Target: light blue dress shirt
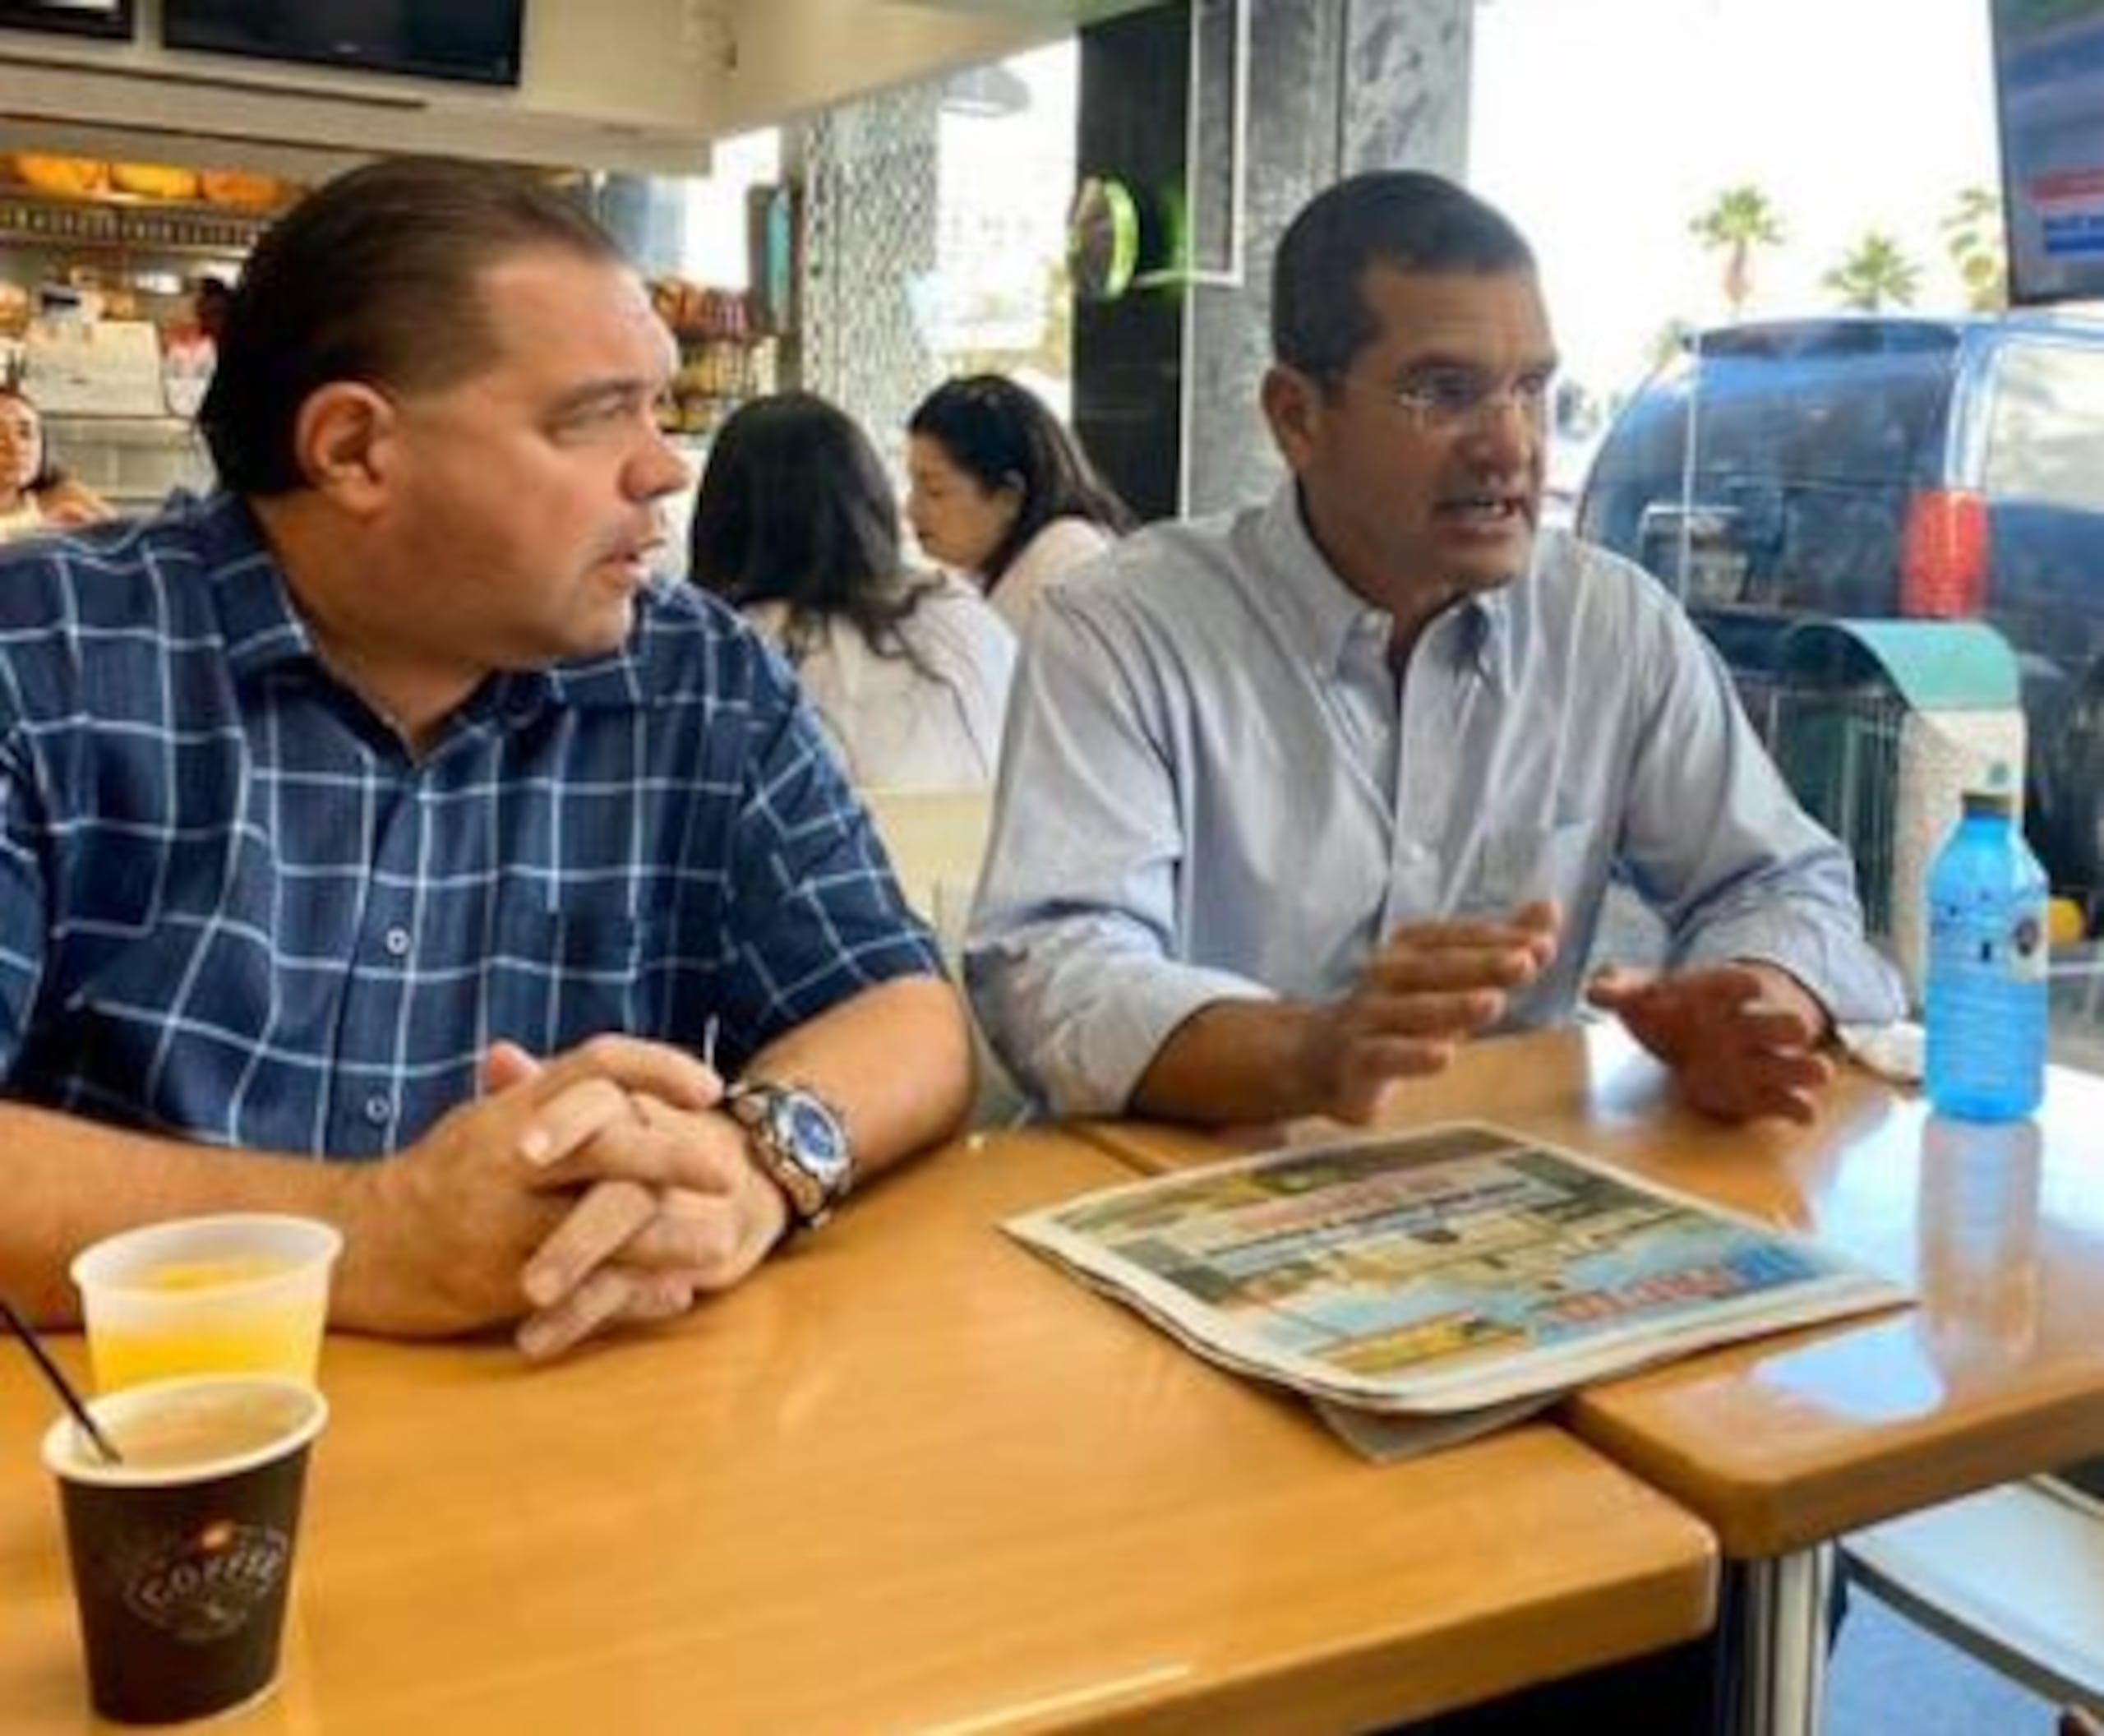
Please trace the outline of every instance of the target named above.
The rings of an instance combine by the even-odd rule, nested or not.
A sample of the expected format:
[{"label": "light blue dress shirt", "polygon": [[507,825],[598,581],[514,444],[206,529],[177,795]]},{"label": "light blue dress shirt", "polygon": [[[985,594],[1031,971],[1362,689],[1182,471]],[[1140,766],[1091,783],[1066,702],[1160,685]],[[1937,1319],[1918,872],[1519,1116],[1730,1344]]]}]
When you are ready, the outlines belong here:
[{"label": "light blue dress shirt", "polygon": [[1668,923],[1674,969],[1740,958],[1774,962],[1807,985],[1839,1020],[1887,1020],[1904,1010],[1898,976],[1865,940],[1848,854],[1798,807],[1741,711],[1723,667],[1671,597],[1638,567],[1555,530],[1541,533],[1530,570],[1506,587],[1450,607],[1423,630],[1400,686],[1385,659],[1392,619],[1348,589],[1311,542],[1290,482],[1262,510],[1134,535],[1046,597],[1027,638],[1011,702],[992,841],[966,950],[966,975],[979,1014],[999,1055],[1034,1097],[1061,1113],[1118,1111],[1165,1039],[1200,1007],[1225,998],[1336,998],[1352,985],[1387,934],[1406,921],[1509,912],[1530,898],[1557,898],[1566,921],[1553,965],[1508,1011],[1509,1028],[1557,1023],[1573,1013],[1610,878],[1619,870]]}]

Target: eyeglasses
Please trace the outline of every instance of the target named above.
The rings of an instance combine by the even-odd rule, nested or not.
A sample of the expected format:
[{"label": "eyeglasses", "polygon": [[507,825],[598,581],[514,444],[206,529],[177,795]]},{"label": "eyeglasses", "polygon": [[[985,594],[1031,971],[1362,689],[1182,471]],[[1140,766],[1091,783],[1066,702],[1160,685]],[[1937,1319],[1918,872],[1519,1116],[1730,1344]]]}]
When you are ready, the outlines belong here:
[{"label": "eyeglasses", "polygon": [[1553,370],[1534,370],[1501,381],[1468,367],[1440,366],[1415,370],[1391,384],[1381,386],[1340,376],[1342,385],[1359,384],[1379,393],[1408,417],[1416,431],[1429,434],[1451,434],[1487,428],[1495,414],[1508,409],[1517,410],[1530,427],[1539,428],[1545,423],[1554,383]]}]

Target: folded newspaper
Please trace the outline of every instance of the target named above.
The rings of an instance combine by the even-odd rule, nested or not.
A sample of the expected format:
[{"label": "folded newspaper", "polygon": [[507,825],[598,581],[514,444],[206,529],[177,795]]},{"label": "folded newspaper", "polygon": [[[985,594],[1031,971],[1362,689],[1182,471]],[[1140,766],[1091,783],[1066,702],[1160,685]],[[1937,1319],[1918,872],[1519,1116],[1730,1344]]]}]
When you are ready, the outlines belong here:
[{"label": "folded newspaper", "polygon": [[1720,1343],[1902,1303],[1909,1293],[1883,1276],[1806,1240],[1631,1176],[1593,1158],[1487,1124],[1455,1124],[1240,1158],[1111,1189],[1008,1220],[1004,1228],[1088,1284],[1133,1307],[1203,1357],[1309,1395],[1339,1434],[1371,1457],[1391,1458],[1468,1438],[1543,1406],[1576,1386]]}]

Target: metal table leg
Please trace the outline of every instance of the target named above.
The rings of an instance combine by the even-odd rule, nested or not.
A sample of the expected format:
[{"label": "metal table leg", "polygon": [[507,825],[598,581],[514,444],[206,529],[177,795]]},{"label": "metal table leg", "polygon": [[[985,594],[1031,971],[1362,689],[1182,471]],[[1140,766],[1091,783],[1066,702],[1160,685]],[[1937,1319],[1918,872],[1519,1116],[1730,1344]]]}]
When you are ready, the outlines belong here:
[{"label": "metal table leg", "polygon": [[1737,1611],[1737,1704],[1733,1723],[1735,1736],[1817,1736],[1821,1727],[1835,1556],[1834,1546],[1824,1545],[1778,1558],[1737,1564],[1742,1600]]}]

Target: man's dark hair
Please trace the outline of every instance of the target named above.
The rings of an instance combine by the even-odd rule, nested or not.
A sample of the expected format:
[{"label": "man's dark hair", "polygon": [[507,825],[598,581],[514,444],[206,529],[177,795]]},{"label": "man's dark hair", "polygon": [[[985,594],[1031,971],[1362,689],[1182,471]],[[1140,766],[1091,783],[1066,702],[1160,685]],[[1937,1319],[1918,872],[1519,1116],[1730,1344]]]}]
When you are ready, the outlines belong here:
[{"label": "man's dark hair", "polygon": [[226,310],[215,370],[197,419],[224,485],[260,496],[289,492],[305,485],[293,445],[297,415],[311,392],[333,381],[353,381],[404,390],[443,389],[488,364],[496,352],[478,277],[508,256],[537,248],[565,248],[586,258],[622,261],[621,248],[582,208],[545,180],[510,167],[442,159],[399,158],[352,170],[310,194],[265,233],[247,262]]},{"label": "man's dark hair", "polygon": [[878,654],[901,656],[922,667],[899,626],[939,581],[907,582],[902,578],[899,527],[893,486],[866,435],[855,421],[826,399],[807,392],[786,392],[746,404],[724,422],[713,436],[689,529],[690,578],[738,608],[775,601],[787,605],[782,645],[794,663],[814,649],[828,617],[846,616]]},{"label": "man's dark hair", "polygon": [[1116,535],[1134,529],[1136,516],[1111,487],[1097,475],[1078,444],[1047,405],[1022,385],[1000,374],[984,373],[947,380],[924,398],[908,418],[908,433],[935,441],[953,464],[990,492],[1013,487],[1020,499],[1017,515],[985,562],[980,576],[990,594],[1024,547],[1050,522],[1066,516],[1084,519]]},{"label": "man's dark hair", "polygon": [[1362,291],[1368,269],[1381,263],[1406,272],[1497,274],[1535,270],[1534,252],[1517,228],[1497,210],[1451,181],[1423,171],[1373,171],[1348,177],[1316,196],[1291,219],[1273,261],[1271,320],[1273,359],[1321,382],[1341,378],[1360,349],[1378,335],[1378,326]]}]

